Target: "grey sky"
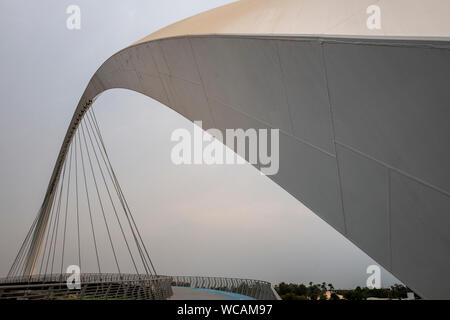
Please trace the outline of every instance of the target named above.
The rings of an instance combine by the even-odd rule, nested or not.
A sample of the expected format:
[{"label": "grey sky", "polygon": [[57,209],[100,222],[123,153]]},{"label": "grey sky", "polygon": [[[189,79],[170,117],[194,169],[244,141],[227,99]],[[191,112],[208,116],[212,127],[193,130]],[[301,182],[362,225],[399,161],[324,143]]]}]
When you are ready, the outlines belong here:
[{"label": "grey sky", "polygon": [[[112,90],[103,94],[94,104],[113,164],[159,273],[165,274],[206,275],[254,278],[276,282],[282,281],[303,282],[331,282],[337,287],[352,287],[365,284],[367,266],[375,262],[286,192],[251,166],[174,166],[170,160],[170,135],[175,128],[191,128],[190,122],[152,99],[127,90]],[[41,203],[63,137],[75,107],[89,79],[102,62],[118,50],[170,23],[231,1],[207,0],[124,1],[0,0],[0,27],[2,31],[0,54],[1,75],[0,80],[1,105],[0,116],[0,277],[5,275]],[[66,7],[75,3],[81,7],[81,30],[69,31],[66,27]],[[389,285],[399,281],[383,270],[382,285]]]}]

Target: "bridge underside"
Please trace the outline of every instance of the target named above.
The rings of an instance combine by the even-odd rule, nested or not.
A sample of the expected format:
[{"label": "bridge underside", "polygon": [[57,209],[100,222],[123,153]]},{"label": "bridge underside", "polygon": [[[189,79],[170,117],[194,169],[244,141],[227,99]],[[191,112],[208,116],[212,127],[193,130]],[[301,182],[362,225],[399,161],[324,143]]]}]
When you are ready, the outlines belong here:
[{"label": "bridge underside", "polygon": [[280,128],[280,171],[270,178],[307,206],[319,216],[422,296],[430,298],[450,298],[450,236],[448,229],[450,206],[450,150],[448,146],[450,134],[449,84],[450,63],[448,46],[433,42],[417,41],[270,37],[197,36],[157,40],[131,47],[111,57],[94,75],[85,93],[82,104],[108,88],[126,88],[143,93],[161,102],[191,120],[202,120],[205,128]]}]

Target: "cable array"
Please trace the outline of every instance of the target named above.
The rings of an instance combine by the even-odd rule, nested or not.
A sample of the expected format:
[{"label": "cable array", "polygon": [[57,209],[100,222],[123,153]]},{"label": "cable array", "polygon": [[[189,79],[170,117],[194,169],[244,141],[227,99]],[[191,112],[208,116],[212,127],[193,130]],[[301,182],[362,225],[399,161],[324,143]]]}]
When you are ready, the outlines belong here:
[{"label": "cable array", "polygon": [[[68,265],[77,264],[83,272],[87,270],[99,273],[116,273],[120,275],[131,268],[133,273],[150,276],[157,275],[155,268],[143,240],[110,160],[95,112],[91,106],[80,121],[70,144],[58,183],[50,200],[51,205],[37,262],[34,272],[43,277],[59,274],[64,275]],[[27,256],[33,245],[33,235],[36,231],[41,211],[39,211],[30,228],[8,273],[8,278],[24,275]]]}]

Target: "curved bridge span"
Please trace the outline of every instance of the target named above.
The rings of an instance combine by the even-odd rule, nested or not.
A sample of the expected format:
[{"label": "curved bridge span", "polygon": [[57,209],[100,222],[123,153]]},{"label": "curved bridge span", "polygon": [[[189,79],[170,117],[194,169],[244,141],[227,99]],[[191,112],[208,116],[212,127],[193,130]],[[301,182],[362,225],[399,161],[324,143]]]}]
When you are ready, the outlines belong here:
[{"label": "curved bridge span", "polygon": [[[342,1],[343,11],[336,7],[335,27],[325,25],[323,7],[316,1],[301,1],[303,11],[297,10],[299,1],[241,1],[197,16],[168,27],[115,54],[100,67],[91,79],[77,106],[59,154],[41,210],[37,229],[33,236],[35,245],[29,252],[25,274],[32,274],[40,250],[42,234],[69,146],[81,120],[97,96],[107,89],[124,88],[140,92],[164,104],[190,120],[203,120],[203,128],[280,129],[280,171],[269,177],[419,294],[427,298],[450,298],[450,234],[447,227],[450,222],[450,115],[448,86],[450,70],[449,21],[440,16],[449,9],[449,2],[434,0],[425,19],[412,5],[409,16],[386,0],[379,3],[390,10],[384,21],[394,31],[390,34],[373,32],[354,22],[365,16],[366,2]],[[419,32],[413,25],[429,23]],[[267,12],[273,13],[279,19],[269,19]],[[433,28],[433,21],[445,21],[440,25]],[[303,19],[295,20],[296,11]]]}]

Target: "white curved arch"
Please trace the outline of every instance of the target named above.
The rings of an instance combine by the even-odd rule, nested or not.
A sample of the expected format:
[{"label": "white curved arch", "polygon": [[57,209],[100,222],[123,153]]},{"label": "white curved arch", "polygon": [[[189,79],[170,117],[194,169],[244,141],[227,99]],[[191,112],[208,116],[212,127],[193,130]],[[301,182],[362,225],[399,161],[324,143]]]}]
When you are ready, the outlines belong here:
[{"label": "white curved arch", "polygon": [[[49,208],[70,141],[85,112],[97,95],[110,88],[127,88],[150,96],[191,120],[202,120],[205,128],[280,128],[280,171],[272,179],[418,293],[429,298],[450,298],[450,235],[447,227],[450,220],[450,152],[448,145],[450,115],[448,86],[450,70],[449,46],[450,24],[445,16],[449,8],[449,1],[434,0],[424,12],[418,1],[376,1],[385,10],[384,21],[386,27],[380,31],[370,31],[365,27],[366,6],[373,1],[289,1],[249,0],[234,3],[193,17],[163,29],[112,56],[97,71],[91,79],[78,105],[66,135],[43,203],[33,248],[28,256],[26,274],[32,273],[35,261],[40,249],[40,238],[46,226]],[[417,24],[427,26],[417,31]],[[411,8],[406,12],[401,4]]]}]

